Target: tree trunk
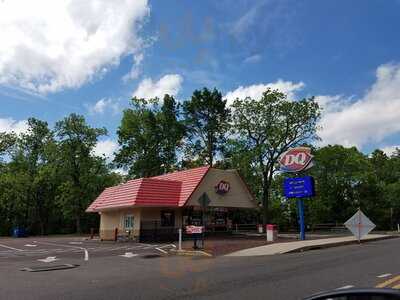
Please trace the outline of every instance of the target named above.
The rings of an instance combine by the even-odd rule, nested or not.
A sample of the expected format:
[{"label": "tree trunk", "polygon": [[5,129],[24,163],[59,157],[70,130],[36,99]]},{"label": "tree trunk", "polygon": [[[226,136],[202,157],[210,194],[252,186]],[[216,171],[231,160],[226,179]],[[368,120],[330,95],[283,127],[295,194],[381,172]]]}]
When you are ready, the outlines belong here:
[{"label": "tree trunk", "polygon": [[81,234],[81,218],[79,214],[77,214],[76,219],[76,232],[79,234]]},{"label": "tree trunk", "polygon": [[39,222],[40,228],[40,235],[44,236],[43,235],[45,234],[44,223],[42,220],[42,218]]},{"label": "tree trunk", "polygon": [[265,228],[269,218],[269,184],[267,175],[264,174],[263,191],[262,197],[263,207],[263,228]]},{"label": "tree trunk", "polygon": [[212,167],[213,165],[213,144],[211,138],[208,138],[208,144],[207,148],[209,162],[209,166]]}]

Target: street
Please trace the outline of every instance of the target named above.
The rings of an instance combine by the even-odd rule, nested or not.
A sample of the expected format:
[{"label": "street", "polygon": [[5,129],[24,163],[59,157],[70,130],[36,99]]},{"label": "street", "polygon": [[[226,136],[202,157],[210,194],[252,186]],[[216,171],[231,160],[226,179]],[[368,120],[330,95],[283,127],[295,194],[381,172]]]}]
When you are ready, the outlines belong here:
[{"label": "street", "polygon": [[[224,257],[208,258],[152,255],[122,256],[127,250],[123,248],[114,247],[112,251],[98,251],[93,256],[89,248],[89,260],[85,261],[82,253],[58,253],[59,260],[47,264],[76,264],[80,266],[72,269],[41,272],[27,272],[20,269],[44,264],[37,261],[38,256],[4,256],[0,258],[0,293],[3,299],[126,299],[295,299],[300,299],[311,294],[327,290],[355,287],[396,286],[400,284],[399,270],[400,262],[397,257],[400,250],[400,238],[366,243],[290,254],[258,257]],[[145,253],[155,250],[148,246]],[[131,251],[135,254],[135,248],[131,247]]]}]

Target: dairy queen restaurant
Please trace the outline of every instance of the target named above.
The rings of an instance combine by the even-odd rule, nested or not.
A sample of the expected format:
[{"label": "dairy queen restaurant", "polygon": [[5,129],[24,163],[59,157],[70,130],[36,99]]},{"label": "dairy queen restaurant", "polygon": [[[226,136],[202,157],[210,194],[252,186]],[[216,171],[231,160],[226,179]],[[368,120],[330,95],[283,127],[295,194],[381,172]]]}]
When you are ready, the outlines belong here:
[{"label": "dairy queen restaurant", "polygon": [[232,230],[232,211],[257,208],[257,204],[251,192],[244,181],[236,170],[223,170],[205,166],[192,169],[170,173],[158,176],[131,180],[117,186],[106,188],[85,211],[92,213],[98,213],[100,217],[99,235],[101,240],[114,240],[118,238],[128,238],[140,241],[169,241],[176,240],[179,228],[185,229],[189,225],[204,225],[205,231],[209,233],[228,232]]}]

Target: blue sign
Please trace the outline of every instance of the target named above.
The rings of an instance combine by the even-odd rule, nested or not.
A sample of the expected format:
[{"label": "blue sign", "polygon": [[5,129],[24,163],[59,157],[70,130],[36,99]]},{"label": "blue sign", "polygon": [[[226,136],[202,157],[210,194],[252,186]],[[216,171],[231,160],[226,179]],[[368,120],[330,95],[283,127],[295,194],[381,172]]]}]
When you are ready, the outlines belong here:
[{"label": "blue sign", "polygon": [[285,197],[290,198],[300,198],[311,197],[315,196],[315,192],[314,181],[313,177],[309,176],[305,176],[303,177],[289,178],[285,178],[284,181],[284,193]]}]

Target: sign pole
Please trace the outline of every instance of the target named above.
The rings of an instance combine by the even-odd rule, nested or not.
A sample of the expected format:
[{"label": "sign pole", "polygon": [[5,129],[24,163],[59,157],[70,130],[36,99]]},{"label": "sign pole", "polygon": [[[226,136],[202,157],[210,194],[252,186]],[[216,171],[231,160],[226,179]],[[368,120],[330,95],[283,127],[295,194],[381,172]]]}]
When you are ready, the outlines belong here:
[{"label": "sign pole", "polygon": [[311,148],[307,147],[295,147],[297,148],[292,148],[283,153],[279,159],[280,167],[281,171],[286,172],[294,173],[297,177],[284,178],[284,195],[288,198],[297,198],[298,218],[300,229],[300,240],[305,240],[305,227],[304,206],[304,202],[302,198],[313,197],[315,196],[314,177],[306,176],[298,177],[299,173],[310,168],[314,165],[313,159],[313,155],[311,155]]},{"label": "sign pole", "polygon": [[358,212],[358,238],[357,236],[358,240],[358,243],[361,243],[361,228],[362,224],[361,215],[361,211],[359,207]]},{"label": "sign pole", "polygon": [[299,198],[297,201],[299,217],[300,233],[300,240],[305,240],[305,230],[304,213],[304,203],[303,199]]}]

